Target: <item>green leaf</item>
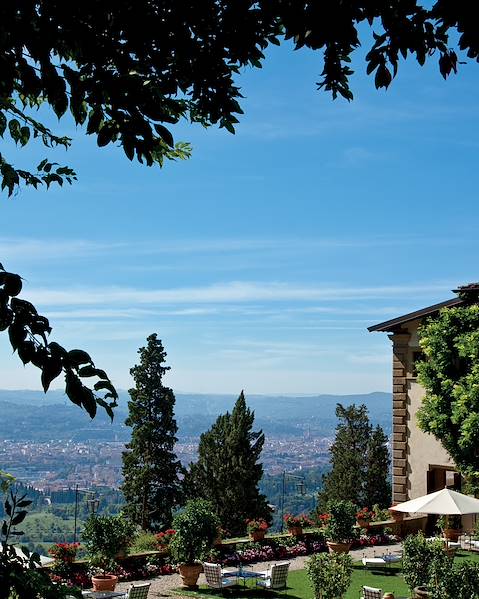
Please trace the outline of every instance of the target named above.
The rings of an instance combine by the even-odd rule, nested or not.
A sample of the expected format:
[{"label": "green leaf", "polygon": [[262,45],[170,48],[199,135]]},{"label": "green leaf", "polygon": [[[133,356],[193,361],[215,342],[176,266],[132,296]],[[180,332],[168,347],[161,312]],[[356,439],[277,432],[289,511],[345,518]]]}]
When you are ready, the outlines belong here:
[{"label": "green leaf", "polygon": [[17,144],[20,139],[20,124],[18,120],[16,119],[11,119],[8,124],[10,134],[12,138]]},{"label": "green leaf", "polygon": [[25,146],[28,142],[30,138],[30,128],[26,126],[22,126],[20,130],[20,142],[22,146]]},{"label": "green leaf", "polygon": [[41,376],[41,380],[44,391],[46,393],[52,381],[60,375],[63,369],[63,365],[61,359],[50,357],[44,363]]},{"label": "green leaf", "polygon": [[174,147],[174,141],[173,136],[169,130],[164,126],[159,124],[155,124],[154,127],[157,133],[158,133],[165,143],[167,143],[170,147]]},{"label": "green leaf", "polygon": [[70,362],[74,367],[78,367],[82,364],[90,363],[93,364],[91,358],[87,352],[77,349],[68,351],[68,358]]},{"label": "green leaf", "polygon": [[15,526],[19,524],[24,520],[28,513],[26,510],[21,510],[15,515],[11,522],[12,526]]},{"label": "green leaf", "polygon": [[89,388],[83,386],[82,397],[82,404],[92,419],[95,417],[97,409],[97,403],[93,393]]},{"label": "green leaf", "polygon": [[6,129],[7,124],[7,120],[3,112],[0,112],[0,135],[2,138]]}]

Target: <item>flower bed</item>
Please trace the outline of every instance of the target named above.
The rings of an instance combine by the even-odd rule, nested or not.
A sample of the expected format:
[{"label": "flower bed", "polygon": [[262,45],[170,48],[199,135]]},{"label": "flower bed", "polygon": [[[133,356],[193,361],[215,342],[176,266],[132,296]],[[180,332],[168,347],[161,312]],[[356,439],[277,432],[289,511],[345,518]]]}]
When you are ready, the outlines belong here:
[{"label": "flower bed", "polygon": [[[269,538],[260,542],[250,542],[242,544],[241,550],[233,551],[227,546],[220,546],[212,552],[210,559],[225,566],[235,566],[239,563],[248,564],[259,562],[288,559],[328,551],[323,535],[319,532],[309,534],[300,541],[293,537],[285,537]],[[176,566],[163,556],[157,554],[149,556],[129,556],[122,560],[115,573],[121,581],[128,581],[148,579],[156,576],[169,575],[176,572]],[[91,587],[91,579],[87,571],[87,564],[83,562],[67,563],[59,576],[54,570],[51,575],[53,580],[72,586],[87,588]],[[354,548],[391,544],[398,541],[398,537],[386,534],[375,534],[373,535],[363,535],[353,543]]]},{"label": "flower bed", "polygon": [[[291,559],[298,556],[302,556],[327,551],[327,547],[323,535],[319,533],[309,535],[300,541],[293,538],[269,538],[259,543],[244,543],[241,549],[233,551],[226,547],[222,551],[216,550],[210,559],[225,566],[233,566],[239,563],[247,564],[265,561],[272,561],[282,559]],[[392,544],[398,541],[398,537],[385,534],[377,534],[375,535],[363,535],[354,541],[353,548]]]},{"label": "flower bed", "polygon": [[[141,580],[163,575],[169,575],[176,572],[176,566],[172,564],[166,559],[158,555],[154,555],[150,557],[140,556],[130,556],[123,560],[121,562],[113,573],[118,576],[119,581],[127,581]],[[51,573],[51,578],[56,582],[61,582],[69,586],[76,586],[82,588],[91,588],[91,577],[88,572],[88,564],[84,562],[70,563],[60,571],[56,571],[53,567]]]}]

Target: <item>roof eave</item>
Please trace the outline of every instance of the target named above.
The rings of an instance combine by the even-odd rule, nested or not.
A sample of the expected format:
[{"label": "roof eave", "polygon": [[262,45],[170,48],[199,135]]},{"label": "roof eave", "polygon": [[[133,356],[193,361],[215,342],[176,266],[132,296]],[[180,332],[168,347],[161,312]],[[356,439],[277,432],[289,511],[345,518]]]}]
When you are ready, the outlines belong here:
[{"label": "roof eave", "polygon": [[464,304],[464,300],[458,297],[456,297],[439,303],[389,320],[375,325],[370,326],[367,330],[370,332],[393,332],[402,325],[412,321],[430,316],[438,312],[443,308],[448,308]]}]

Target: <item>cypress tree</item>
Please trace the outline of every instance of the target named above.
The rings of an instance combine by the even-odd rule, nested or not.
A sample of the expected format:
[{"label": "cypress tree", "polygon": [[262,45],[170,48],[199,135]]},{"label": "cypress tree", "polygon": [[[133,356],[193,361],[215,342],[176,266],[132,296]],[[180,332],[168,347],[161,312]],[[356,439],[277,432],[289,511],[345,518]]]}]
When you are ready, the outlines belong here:
[{"label": "cypress tree", "polygon": [[367,407],[363,404],[358,407],[354,404],[345,407],[338,403],[336,409],[336,415],[338,419],[335,439],[330,449],[331,461],[331,471],[323,476],[323,488],[318,497],[318,508],[324,510],[330,500],[348,500],[360,507],[371,507],[376,503],[383,507],[389,506],[390,498],[389,469],[390,460],[387,444],[387,438],[383,430],[379,425],[373,430],[369,420]]},{"label": "cypress tree", "polygon": [[223,528],[227,529],[233,535],[244,533],[246,520],[252,518],[263,518],[270,522],[271,513],[265,496],[260,493],[258,486],[263,474],[263,467],[259,461],[265,438],[261,430],[256,432],[252,430],[254,422],[254,412],[248,408],[242,391],[231,413],[220,415],[210,429],[201,435],[199,445],[197,462],[191,465],[185,479],[185,490],[189,497],[201,497],[210,501],[214,506]]},{"label": "cypress tree", "polygon": [[358,408],[355,404],[345,407],[338,403],[336,407],[336,415],[338,419],[335,439],[330,449],[332,470],[323,477],[323,489],[319,497],[319,503],[322,508],[331,500],[348,500],[360,506],[362,502],[362,484],[365,472],[365,460],[371,428],[366,407],[363,403]]},{"label": "cypress tree", "polygon": [[390,457],[388,447],[388,439],[381,427],[378,424],[373,431],[368,444],[364,490],[364,505],[370,507],[377,504],[382,508],[388,507],[391,503],[391,486],[389,473],[390,463]]},{"label": "cypress tree", "polygon": [[131,441],[126,445],[127,451],[123,453],[123,469],[124,481],[122,489],[126,502],[125,510],[132,520],[138,524],[145,530],[159,530],[170,525],[172,517],[172,511],[181,498],[179,474],[183,471],[174,451],[176,441],[177,425],[174,416],[175,397],[171,389],[163,385],[162,378],[170,368],[165,366],[166,352],[156,334],[152,334],[147,339],[147,346],[139,348],[140,362],[130,370],[136,386],[128,391],[131,398],[128,403],[129,415],[125,422],[127,426],[132,427]]}]

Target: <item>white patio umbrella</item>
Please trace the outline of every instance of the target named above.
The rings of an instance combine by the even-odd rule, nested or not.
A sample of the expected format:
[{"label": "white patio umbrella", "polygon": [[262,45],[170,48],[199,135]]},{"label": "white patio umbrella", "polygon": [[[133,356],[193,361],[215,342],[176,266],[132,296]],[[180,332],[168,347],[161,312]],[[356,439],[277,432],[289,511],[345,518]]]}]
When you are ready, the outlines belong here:
[{"label": "white patio umbrella", "polygon": [[479,499],[445,488],[439,491],[413,499],[391,507],[391,510],[402,512],[431,514],[446,515],[462,515],[479,513]]}]

